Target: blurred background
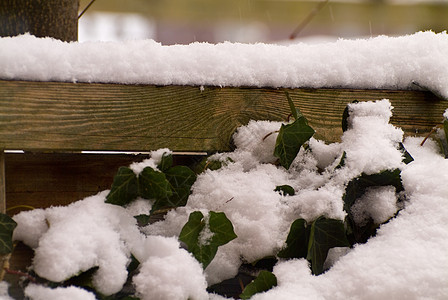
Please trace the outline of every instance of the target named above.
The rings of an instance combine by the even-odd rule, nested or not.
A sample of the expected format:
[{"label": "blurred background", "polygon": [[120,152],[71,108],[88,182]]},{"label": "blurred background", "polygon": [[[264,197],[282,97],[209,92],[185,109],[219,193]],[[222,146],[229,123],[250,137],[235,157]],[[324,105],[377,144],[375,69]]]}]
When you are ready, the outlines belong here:
[{"label": "blurred background", "polygon": [[[312,42],[335,40],[339,38],[361,38],[382,35],[399,35],[410,34],[423,30],[443,31],[448,29],[448,0],[329,0],[309,1],[287,0],[95,0],[79,21],[79,41],[119,41],[137,39],[153,39],[165,45],[186,44],[197,41],[214,43],[226,41],[250,43],[257,42],[274,43],[285,42],[293,35],[294,39]],[[80,10],[84,9],[92,0],[80,0]]]}]

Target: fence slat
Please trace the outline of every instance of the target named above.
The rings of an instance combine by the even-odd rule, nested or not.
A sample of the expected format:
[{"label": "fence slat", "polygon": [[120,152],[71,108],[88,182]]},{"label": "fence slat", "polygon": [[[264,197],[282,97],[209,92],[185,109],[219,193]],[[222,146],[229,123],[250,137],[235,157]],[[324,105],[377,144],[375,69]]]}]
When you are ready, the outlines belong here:
[{"label": "fence slat", "polygon": [[[232,87],[160,86],[105,84],[5,81],[0,81],[0,148],[11,149],[66,151],[92,150],[144,151],[167,147],[176,151],[205,151],[209,152],[230,150],[231,136],[238,126],[246,124],[251,120],[284,120],[290,111],[283,89]],[[332,142],[339,140],[342,132],[340,126],[342,113],[346,105],[354,100],[363,101],[389,98],[395,108],[392,123],[403,128],[406,134],[425,133],[442,121],[442,115],[448,104],[429,92],[417,91],[332,89],[287,89],[296,105],[308,119],[310,124],[317,132],[316,137]]]},{"label": "fence slat", "polygon": [[4,151],[0,148],[0,212],[5,214],[6,210],[6,189],[5,170],[5,155]]}]

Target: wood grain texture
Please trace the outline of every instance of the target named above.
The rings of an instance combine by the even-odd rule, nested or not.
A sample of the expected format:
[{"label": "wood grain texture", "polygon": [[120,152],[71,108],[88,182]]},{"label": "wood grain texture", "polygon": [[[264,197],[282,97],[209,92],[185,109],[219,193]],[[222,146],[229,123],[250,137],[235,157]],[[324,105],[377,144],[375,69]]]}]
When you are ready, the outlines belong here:
[{"label": "wood grain texture", "polygon": [[0,3],[0,36],[15,36],[20,34],[29,33],[38,37],[51,37],[65,41],[77,41],[78,37],[78,16],[79,0],[2,0]]},{"label": "wood grain texture", "polygon": [[[118,154],[110,155],[63,153],[5,153],[6,194],[8,214],[12,216],[24,209],[20,205],[30,206],[36,208],[45,208],[55,205],[67,205],[73,202],[95,194],[101,191],[110,189],[115,174],[120,166],[128,166],[134,162],[139,162],[146,159],[149,155],[132,155]],[[198,161],[202,160],[201,156],[174,155],[174,165],[193,165]]]},{"label": "wood grain texture", "polygon": [[5,213],[6,209],[6,191],[5,162],[5,155],[4,151],[0,148],[0,213]]},{"label": "wood grain texture", "polygon": [[[246,124],[251,120],[284,120],[289,113],[289,107],[283,89],[261,88],[232,88],[181,86],[157,86],[42,82],[0,81],[0,148],[11,149],[66,151],[91,150],[144,151],[167,147],[176,151],[205,151],[210,152],[231,150],[231,137],[237,127]],[[429,92],[413,91],[333,89],[287,89],[296,105],[308,119],[310,124],[316,131],[316,136],[329,142],[338,141],[341,135],[341,116],[346,105],[354,100],[363,101],[389,98],[395,108],[392,123],[403,128],[407,135],[423,134],[442,121],[442,115],[448,104]]]}]

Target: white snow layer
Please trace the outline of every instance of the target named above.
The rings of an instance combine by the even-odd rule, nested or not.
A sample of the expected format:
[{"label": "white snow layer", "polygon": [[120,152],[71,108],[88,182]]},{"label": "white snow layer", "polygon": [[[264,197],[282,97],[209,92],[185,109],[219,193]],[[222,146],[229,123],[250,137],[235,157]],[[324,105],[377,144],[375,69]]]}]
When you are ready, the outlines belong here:
[{"label": "white snow layer", "polygon": [[399,37],[381,36],[369,39],[345,40],[314,45],[302,43],[288,45],[223,43],[213,44],[196,42],[189,45],[165,46],[152,40],[145,40],[121,42],[101,42],[69,43],[49,38],[38,38],[28,35],[0,38],[0,79],[85,82],[120,83],[135,84],[236,86],[275,87],[309,87],[313,88],[330,87],[399,89],[410,89],[417,88],[416,83],[448,99],[448,55],[448,37],[446,32],[438,33],[427,31]]},{"label": "white snow layer", "polygon": [[54,289],[42,286],[35,284],[29,284],[25,289],[25,295],[28,299],[33,300],[59,300],[63,299],[76,300],[95,300],[96,298],[94,294],[87,291],[81,288],[76,287],[72,286],[68,287],[59,287]]},{"label": "white snow layer", "polygon": [[15,300],[9,296],[8,292],[9,284],[5,281],[1,281],[0,284],[0,300]]},{"label": "white snow layer", "polygon": [[[193,299],[220,298],[206,293],[206,286],[234,276],[243,261],[251,262],[277,253],[284,245],[290,224],[298,217],[311,221],[322,215],[342,220],[344,216],[342,197],[347,182],[362,173],[371,173],[387,169],[401,168],[406,199],[405,205],[396,218],[381,226],[376,237],[351,249],[334,249],[327,264],[333,267],[321,276],[311,275],[307,260],[280,261],[274,270],[279,286],[265,293],[257,295],[253,299],[444,299],[448,296],[448,255],[448,184],[448,161],[440,156],[437,144],[430,140],[420,147],[421,138],[407,138],[404,144],[415,160],[406,166],[402,161],[402,153],[396,148],[402,137],[402,131],[389,124],[391,105],[387,99],[375,102],[350,104],[349,130],[342,135],[342,142],[328,145],[314,139],[309,142],[310,151],[301,151],[289,170],[270,164],[276,133],[266,136],[279,128],[281,123],[263,121],[251,122],[237,131],[235,138],[237,148],[234,152],[214,156],[226,164],[220,169],[199,175],[186,206],[170,211],[164,220],[143,228],[144,234],[138,231],[129,209],[103,203],[107,191],[65,207],[57,207],[20,213],[13,218],[19,223],[14,236],[35,248],[34,268],[38,274],[53,280],[61,280],[98,265],[95,284],[98,289],[109,294],[120,289],[124,282],[126,267],[131,252],[141,263],[139,272],[133,279],[137,294],[144,299]],[[198,209],[205,214],[209,211],[223,211],[233,224],[237,238],[218,249],[216,257],[204,271],[191,255],[179,247],[178,236],[190,213]],[[369,216],[380,222],[393,216],[397,209],[395,193],[391,188],[369,189],[355,207],[360,223]],[[274,191],[276,185],[290,184],[296,191],[295,196],[283,196]],[[345,167],[335,169],[344,149],[347,154]],[[364,205],[363,201],[374,201],[375,207]]]}]

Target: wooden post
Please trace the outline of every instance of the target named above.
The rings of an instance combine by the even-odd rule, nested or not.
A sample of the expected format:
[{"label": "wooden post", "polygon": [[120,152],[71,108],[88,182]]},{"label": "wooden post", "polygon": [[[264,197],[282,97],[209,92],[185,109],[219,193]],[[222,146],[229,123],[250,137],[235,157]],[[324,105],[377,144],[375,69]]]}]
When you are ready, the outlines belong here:
[{"label": "wooden post", "polygon": [[6,211],[6,194],[5,165],[5,156],[4,152],[1,148],[0,151],[0,213],[5,213]]},{"label": "wooden post", "polygon": [[78,16],[79,0],[0,0],[0,36],[14,36],[28,32],[38,37],[51,37],[65,41],[77,41],[78,37]]}]

